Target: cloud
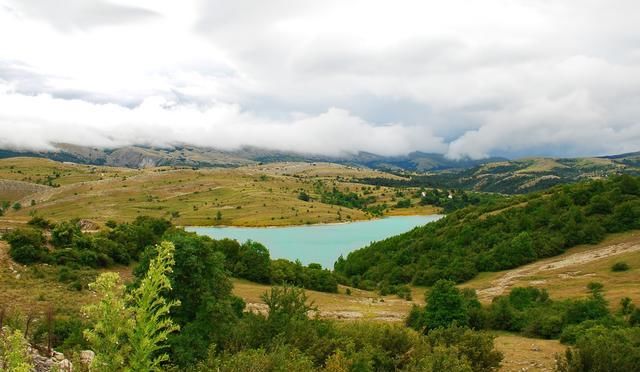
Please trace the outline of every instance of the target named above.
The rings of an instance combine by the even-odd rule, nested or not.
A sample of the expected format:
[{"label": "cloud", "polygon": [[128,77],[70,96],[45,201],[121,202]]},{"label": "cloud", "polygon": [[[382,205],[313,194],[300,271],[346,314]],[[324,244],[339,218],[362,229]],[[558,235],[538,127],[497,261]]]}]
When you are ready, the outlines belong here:
[{"label": "cloud", "polygon": [[14,5],[17,10],[25,12],[27,15],[42,19],[58,29],[64,31],[72,31],[76,29],[86,30],[95,27],[120,24],[152,18],[159,15],[155,12],[144,8],[115,4],[107,1],[97,0],[65,0],[63,5],[55,1],[41,0],[18,0]]},{"label": "cloud", "polygon": [[97,104],[84,101],[54,98],[49,95],[30,96],[13,92],[6,88],[0,94],[0,126],[1,130],[0,147],[46,150],[54,148],[54,143],[69,143],[79,145],[102,147],[116,147],[130,145],[168,146],[186,144],[229,150],[235,150],[247,145],[270,149],[338,156],[359,151],[367,151],[385,155],[396,155],[418,150],[443,152],[446,148],[441,139],[434,136],[423,127],[397,124],[373,125],[343,109],[331,108],[316,116],[294,115],[286,121],[278,121],[262,119],[234,104],[212,103],[205,108],[194,105],[185,105],[167,101],[161,97],[149,97],[139,106],[129,108],[113,104]]},{"label": "cloud", "polygon": [[[40,109],[17,111],[0,107],[1,124],[41,130],[42,134],[26,133],[22,140],[12,133],[12,141],[26,145],[26,139],[40,136],[39,147],[68,137],[80,142],[80,134],[97,144],[192,142],[220,146],[259,145],[282,149],[333,153],[360,150],[394,154],[416,150],[441,152],[452,158],[467,157],[541,155],[576,156],[639,150],[640,96],[640,2],[629,0],[610,2],[602,0],[487,0],[483,2],[414,0],[399,2],[385,0],[267,1],[135,0],[72,0],[64,8],[42,0],[4,0],[10,7],[0,8],[0,34],[16,36],[0,39],[0,79],[7,87],[2,99],[29,102]],[[2,127],[4,133],[15,129]]]}]

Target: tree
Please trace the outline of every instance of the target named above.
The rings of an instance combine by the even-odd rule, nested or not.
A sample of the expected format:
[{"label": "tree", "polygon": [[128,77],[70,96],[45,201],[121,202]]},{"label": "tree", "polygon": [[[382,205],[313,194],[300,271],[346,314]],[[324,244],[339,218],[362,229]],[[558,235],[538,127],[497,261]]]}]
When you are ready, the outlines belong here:
[{"label": "tree", "polygon": [[441,327],[448,327],[455,322],[459,325],[467,325],[469,318],[465,305],[465,301],[461,293],[455,286],[454,282],[447,280],[438,280],[427,295],[427,300],[424,317],[426,329],[429,330]]},{"label": "tree", "polygon": [[270,283],[270,257],[269,252],[265,246],[259,243],[249,240],[241,246],[240,250],[239,265],[240,269],[236,273],[241,277],[259,283]]},{"label": "tree", "polygon": [[[195,361],[205,357],[211,344],[221,345],[231,332],[244,307],[244,302],[231,294],[232,285],[225,268],[225,258],[222,253],[216,251],[217,241],[181,230],[175,229],[167,231],[163,238],[175,245],[175,264],[172,272],[168,276],[173,289],[165,295],[169,301],[179,301],[181,305],[171,311],[171,317],[176,325],[180,325],[181,331],[170,335],[168,342],[172,362],[184,368]],[[157,254],[157,248],[152,247],[145,251],[135,272],[138,282],[146,275],[150,262]]]},{"label": "tree", "polygon": [[268,319],[272,320],[281,318],[292,319],[307,319],[309,311],[315,309],[313,303],[307,305],[308,298],[304,290],[300,288],[285,285],[280,287],[272,287],[270,291],[263,294],[261,298],[268,308]]}]

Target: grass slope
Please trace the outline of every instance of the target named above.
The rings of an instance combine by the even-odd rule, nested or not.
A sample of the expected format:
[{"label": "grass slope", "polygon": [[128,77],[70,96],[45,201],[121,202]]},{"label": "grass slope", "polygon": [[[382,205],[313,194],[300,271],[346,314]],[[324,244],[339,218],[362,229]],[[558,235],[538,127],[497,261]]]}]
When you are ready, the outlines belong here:
[{"label": "grass slope", "polygon": [[[394,190],[384,187],[377,189],[350,181],[355,178],[372,176],[398,178],[385,173],[359,168],[326,163],[282,163],[229,169],[225,168],[200,169],[163,167],[138,170],[124,168],[100,167],[62,163],[35,158],[0,159],[0,179],[25,182],[30,184],[51,182],[60,187],[47,187],[34,193],[21,193],[23,209],[19,211],[8,211],[0,222],[26,221],[34,214],[57,221],[73,218],[83,218],[103,222],[112,219],[123,221],[132,220],[141,215],[171,218],[176,225],[280,226],[313,223],[329,223],[369,219],[374,217],[360,210],[320,203],[317,187],[319,181],[326,190],[335,187],[344,192],[351,191],[364,195],[363,188],[370,188],[371,195],[377,198],[376,204],[394,205]],[[417,206],[400,210],[390,210],[388,214],[437,214],[437,208]],[[303,190],[311,196],[311,201],[301,201],[298,197]],[[31,200],[35,200],[36,206],[30,206]],[[218,221],[218,211],[222,217]]]}]

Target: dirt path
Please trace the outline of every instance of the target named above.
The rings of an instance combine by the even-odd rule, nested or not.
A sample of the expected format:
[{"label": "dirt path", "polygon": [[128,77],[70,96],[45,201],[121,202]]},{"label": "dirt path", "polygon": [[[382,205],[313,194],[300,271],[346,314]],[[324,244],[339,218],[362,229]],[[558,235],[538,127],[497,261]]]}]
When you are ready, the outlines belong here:
[{"label": "dirt path", "polygon": [[634,240],[593,249],[588,251],[566,254],[536,262],[508,271],[501,276],[493,280],[490,287],[478,290],[477,292],[479,299],[489,301],[495,297],[501,295],[514,284],[516,280],[525,277],[533,276],[540,273],[583,264],[594,261],[625,253],[640,251],[640,241],[637,239]]}]

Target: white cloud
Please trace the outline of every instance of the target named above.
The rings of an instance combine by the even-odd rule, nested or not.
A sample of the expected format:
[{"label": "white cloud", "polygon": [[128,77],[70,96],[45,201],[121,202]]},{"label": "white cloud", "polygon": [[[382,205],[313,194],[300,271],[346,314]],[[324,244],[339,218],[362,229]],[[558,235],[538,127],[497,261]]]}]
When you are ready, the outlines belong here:
[{"label": "white cloud", "polygon": [[[2,132],[14,132],[13,122],[42,132],[19,138],[17,134],[10,138],[25,147],[32,141],[39,146],[68,137],[100,143],[165,143],[173,141],[197,142],[203,138],[215,146],[257,145],[307,151],[371,151],[389,154],[415,150],[443,152],[450,157],[537,154],[582,155],[639,150],[640,100],[640,2],[629,0],[535,0],[437,1],[433,0],[275,1],[71,0],[65,9],[45,0],[0,0],[0,35],[10,35],[0,39],[0,80],[12,88],[4,91],[3,99],[27,101],[40,109],[15,112],[0,105],[0,112]],[[82,113],[58,113],[74,109]],[[191,133],[210,133],[205,138]]]},{"label": "white cloud", "polygon": [[114,147],[139,144],[158,146],[186,144],[229,150],[234,150],[246,145],[264,148],[329,155],[341,155],[359,150],[386,155],[395,155],[428,148],[432,152],[444,152],[446,148],[441,139],[434,136],[424,127],[395,124],[373,125],[342,109],[332,108],[321,114],[313,116],[294,115],[286,121],[267,121],[243,110],[236,104],[212,103],[205,108],[194,105],[177,104],[160,97],[149,97],[139,106],[129,108],[113,104],[99,104],[78,100],[59,99],[46,95],[28,96],[5,89],[0,92],[0,126],[1,130],[0,147],[23,149],[53,149],[53,143],[67,143],[100,147]]}]

